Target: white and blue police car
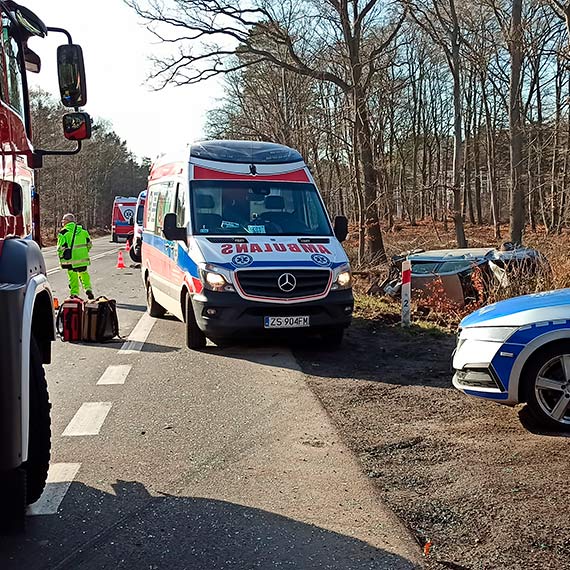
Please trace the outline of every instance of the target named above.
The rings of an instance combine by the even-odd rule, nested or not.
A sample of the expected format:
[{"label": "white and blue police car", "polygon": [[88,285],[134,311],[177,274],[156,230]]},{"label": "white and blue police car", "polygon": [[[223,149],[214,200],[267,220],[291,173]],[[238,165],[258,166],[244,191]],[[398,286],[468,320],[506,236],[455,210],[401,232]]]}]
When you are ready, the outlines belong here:
[{"label": "white and blue police car", "polygon": [[570,288],[512,298],[481,308],[463,319],[460,325],[457,345],[453,356],[454,386],[466,394],[509,405],[526,402],[533,415],[542,426],[559,431],[570,431]]}]

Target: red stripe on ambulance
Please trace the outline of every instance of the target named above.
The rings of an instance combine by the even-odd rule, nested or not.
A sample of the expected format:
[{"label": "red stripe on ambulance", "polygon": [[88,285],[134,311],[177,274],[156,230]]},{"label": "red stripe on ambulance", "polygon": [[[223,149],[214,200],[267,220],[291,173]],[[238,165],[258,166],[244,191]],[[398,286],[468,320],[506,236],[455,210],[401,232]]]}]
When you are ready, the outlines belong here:
[{"label": "red stripe on ambulance", "polygon": [[252,179],[260,181],[298,182],[310,182],[309,177],[303,168],[292,172],[270,175],[255,175],[239,173],[230,173],[206,168],[196,165],[194,168],[194,179],[199,180],[244,180],[251,181]]}]

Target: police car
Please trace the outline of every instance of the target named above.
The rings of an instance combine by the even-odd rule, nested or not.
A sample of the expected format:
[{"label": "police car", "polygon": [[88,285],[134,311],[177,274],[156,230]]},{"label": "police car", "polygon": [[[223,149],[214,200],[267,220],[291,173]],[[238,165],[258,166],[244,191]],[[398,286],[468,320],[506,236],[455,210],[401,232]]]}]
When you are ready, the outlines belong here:
[{"label": "police car", "polygon": [[570,288],[513,298],[479,309],[461,321],[456,350],[453,357],[454,386],[466,394],[509,405],[526,402],[539,423],[545,427],[560,431],[570,431]]}]

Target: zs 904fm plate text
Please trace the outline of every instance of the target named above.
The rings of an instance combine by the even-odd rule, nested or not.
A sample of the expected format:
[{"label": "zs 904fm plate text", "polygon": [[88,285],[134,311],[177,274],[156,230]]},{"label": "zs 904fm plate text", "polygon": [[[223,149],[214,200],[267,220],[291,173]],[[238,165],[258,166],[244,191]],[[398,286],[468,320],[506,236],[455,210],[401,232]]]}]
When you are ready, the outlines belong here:
[{"label": "zs 904fm plate text", "polygon": [[309,327],[309,316],[299,316],[279,317],[275,317],[266,316],[264,319],[264,328],[294,328]]}]

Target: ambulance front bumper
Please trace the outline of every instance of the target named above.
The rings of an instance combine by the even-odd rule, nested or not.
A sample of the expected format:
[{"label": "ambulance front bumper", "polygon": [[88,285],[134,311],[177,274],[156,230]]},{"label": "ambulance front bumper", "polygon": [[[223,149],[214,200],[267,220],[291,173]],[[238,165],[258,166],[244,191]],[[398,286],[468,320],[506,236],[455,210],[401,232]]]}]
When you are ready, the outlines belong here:
[{"label": "ambulance front bumper", "polygon": [[[320,300],[290,304],[265,303],[245,300],[235,293],[204,291],[193,296],[192,302],[197,323],[200,329],[210,338],[219,338],[245,334],[255,336],[272,331],[289,333],[302,330],[317,333],[331,328],[348,327],[351,321],[354,303],[352,290],[331,291],[328,296]],[[265,317],[295,317],[298,316],[309,316],[309,327],[289,329],[265,329]]]}]

